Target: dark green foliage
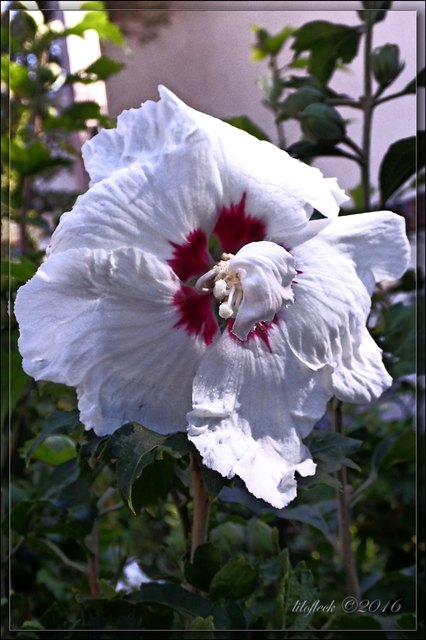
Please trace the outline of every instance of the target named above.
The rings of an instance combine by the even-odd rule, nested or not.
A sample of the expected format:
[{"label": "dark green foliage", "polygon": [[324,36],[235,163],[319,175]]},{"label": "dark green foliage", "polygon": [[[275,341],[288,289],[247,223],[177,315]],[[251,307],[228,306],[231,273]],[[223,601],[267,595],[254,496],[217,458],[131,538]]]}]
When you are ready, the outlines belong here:
[{"label": "dark green foliage", "polygon": [[293,33],[294,30],[289,26],[284,27],[280,32],[274,35],[269,34],[266,29],[254,25],[253,28],[256,38],[256,43],[252,49],[252,56],[254,60],[261,60],[268,56],[276,56],[281,50],[289,38]]},{"label": "dark green foliage", "polygon": [[300,89],[295,91],[291,94],[282,102],[280,111],[281,111],[281,119],[292,118],[299,118],[305,108],[314,103],[319,103],[323,101],[324,95],[321,90],[313,86],[302,86]]},{"label": "dark green foliage", "polygon": [[315,21],[305,24],[294,33],[294,40],[292,47],[298,56],[304,51],[309,51],[308,71],[323,84],[327,84],[334,72],[338,63],[350,63],[357,54],[362,31],[358,28],[324,21]]},{"label": "dark green foliage", "polygon": [[334,145],[342,141],[345,136],[345,125],[344,121],[336,109],[326,104],[316,103],[308,105],[301,114],[302,129],[308,138],[316,142]]},{"label": "dark green foliage", "polygon": [[[45,24],[42,29],[17,2],[9,36],[7,12],[2,15],[2,73],[6,81],[1,105],[12,104],[2,122],[5,177],[2,196],[5,209],[19,233],[2,265],[2,414],[2,437],[10,452],[10,492],[3,493],[2,533],[11,543],[2,547],[3,587],[11,580],[12,591],[2,599],[3,637],[164,637],[251,637],[263,633],[270,637],[351,637],[358,632],[368,637],[409,637],[419,622],[415,608],[415,458],[419,457],[420,487],[423,483],[424,434],[420,434],[417,449],[413,424],[416,329],[424,327],[424,299],[415,300],[415,291],[424,288],[423,275],[409,271],[401,281],[374,294],[372,313],[373,336],[384,352],[386,366],[395,379],[393,388],[369,406],[343,406],[343,434],[332,431],[334,405],[305,442],[318,466],[316,476],[298,479],[298,498],[281,511],[253,497],[238,478],[228,480],[201,465],[201,473],[210,499],[210,521],[207,542],[198,547],[191,562],[191,522],[194,513],[188,459],[201,460],[183,433],[164,437],[136,424],[127,424],[109,437],[97,437],[80,425],[75,394],[65,386],[33,381],[23,371],[17,345],[18,333],[13,313],[9,319],[6,306],[19,287],[34,274],[43,257],[36,234],[50,235],[61,212],[71,207],[76,194],[65,195],[38,183],[73,163],[79,152],[70,143],[73,132],[112,124],[94,102],[63,104],[58,98],[75,83],[90,84],[119,72],[123,65],[103,55],[81,72],[67,75],[55,57],[53,44],[68,34],[81,35],[90,28],[117,44],[123,39],[100,2],[85,6],[90,11],[76,27],[60,32]],[[336,92],[328,83],[343,65],[352,62],[369,27],[385,19],[391,2],[362,2],[357,28],[324,21],[309,22],[296,31],[287,26],[273,34],[255,26],[254,60],[267,60],[272,77],[265,85],[265,100],[279,128],[292,118],[302,125],[303,137],[287,147],[290,153],[303,160],[330,155],[363,162],[363,149],[348,138],[340,106],[352,106],[362,116],[362,101]],[[337,493],[342,491],[341,470],[347,474],[346,490],[351,497],[351,540],[361,584],[363,608],[350,611],[343,606],[346,576],[340,553]],[[381,200],[371,208],[383,207],[416,173],[414,137],[394,143],[383,158],[380,173]],[[378,108],[401,63],[393,48],[385,51],[394,58],[377,61],[374,108]],[[270,138],[244,114],[227,121],[264,141]],[[132,585],[124,571],[136,561],[143,574],[143,585]],[[412,94],[424,84],[424,69],[399,95]],[[424,134],[419,133],[417,170],[424,166]],[[356,207],[365,193],[365,184],[353,192]],[[289,50],[291,58],[284,67],[277,62]],[[422,333],[416,341],[420,356],[424,354]],[[3,476],[9,473],[9,458],[4,456]],[[418,557],[418,573],[424,572],[423,557]],[[417,371],[424,371],[424,360],[417,358]],[[14,632],[8,631],[8,605]],[[49,210],[52,220],[42,217]]]},{"label": "dark green foliage", "polygon": [[[382,202],[386,203],[393,194],[412,177],[423,167],[425,162],[424,153],[424,142],[425,140],[424,131],[420,131],[417,137],[406,138],[398,141],[391,145],[383,159],[380,169],[379,179],[381,192]],[[418,150],[418,157],[416,161],[416,147]]]},{"label": "dark green foliage", "polygon": [[234,126],[245,131],[251,135],[261,140],[269,141],[269,137],[255,124],[251,120],[251,119],[244,115],[238,116],[227,119],[225,121]]}]

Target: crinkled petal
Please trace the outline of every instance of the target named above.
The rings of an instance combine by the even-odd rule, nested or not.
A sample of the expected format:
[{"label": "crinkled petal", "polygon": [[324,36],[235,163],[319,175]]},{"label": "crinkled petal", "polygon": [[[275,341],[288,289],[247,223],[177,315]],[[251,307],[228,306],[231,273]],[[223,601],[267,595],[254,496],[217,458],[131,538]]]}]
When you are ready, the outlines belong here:
[{"label": "crinkled petal", "polygon": [[222,200],[222,187],[216,166],[206,145],[195,141],[188,150],[180,148],[156,157],[142,166],[137,163],[113,173],[111,177],[95,184],[87,193],[79,197],[73,210],[64,214],[51,240],[49,254],[76,248],[93,248],[114,249],[122,247],[136,247],[170,261],[174,255],[176,242],[185,244],[191,233],[198,229],[208,234],[215,225],[218,209]]},{"label": "crinkled petal", "polygon": [[251,493],[278,508],[286,506],[296,495],[295,471],[302,475],[314,475],[315,466],[307,449],[301,439],[309,433],[315,423],[323,414],[330,394],[326,389],[328,371],[314,372],[298,360],[286,346],[280,325],[272,324],[268,326],[268,341],[254,334],[245,342],[240,341],[228,332],[224,333],[219,341],[206,352],[194,381],[193,396],[193,410],[188,415],[188,435],[201,454],[206,465],[227,477],[240,476]]},{"label": "crinkled petal", "polygon": [[321,231],[319,240],[338,250],[342,254],[346,256],[355,266],[358,275],[371,295],[375,283],[387,280],[395,280],[401,277],[408,268],[410,256],[410,246],[407,238],[404,217],[388,211],[378,211],[339,217]]},{"label": "crinkled petal", "polygon": [[91,178],[91,186],[97,182],[109,177],[113,172],[123,168],[128,167],[136,161],[141,164],[148,163],[161,153],[169,153],[183,146],[191,145],[199,134],[198,128],[193,119],[188,118],[184,110],[176,109],[175,102],[168,100],[160,100],[159,102],[147,101],[143,104],[143,108],[135,108],[123,111],[118,117],[116,127],[111,129],[103,129],[93,138],[83,145],[82,152],[85,166]]},{"label": "crinkled petal", "polygon": [[241,283],[243,294],[243,299],[236,316],[232,331],[240,340],[245,340],[255,324],[262,321],[271,322],[285,302],[293,300],[293,293],[291,289],[291,282],[296,274],[294,267],[294,258],[282,247],[274,243],[264,241],[247,244],[229,261],[229,272],[237,274]]},{"label": "crinkled petal", "polygon": [[224,196],[234,203],[240,199],[242,190],[247,193],[247,209],[251,214],[259,217],[267,222],[268,240],[285,243],[285,237],[289,232],[306,224],[314,208],[327,216],[334,217],[338,215],[339,204],[348,199],[344,193],[338,186],[336,179],[325,179],[319,169],[313,168],[293,158],[288,154],[269,142],[260,141],[247,133],[218,119],[190,108],[165,87],[159,86],[161,101],[172,103],[179,112],[185,112],[189,120],[194,121],[209,138],[220,170],[224,186]]},{"label": "crinkled petal", "polygon": [[111,433],[126,422],[135,421],[162,433],[186,429],[185,415],[190,408],[192,380],[205,348],[204,343],[176,325],[179,319],[173,300],[181,285],[171,269],[152,256],[135,249],[120,249],[113,251],[81,249],[53,255],[41,266],[34,278],[18,291],[15,309],[21,332],[19,347],[24,358],[23,365],[27,373],[37,379],[54,381],[77,387],[81,419],[87,428],[94,428],[98,435]]},{"label": "crinkled petal", "polygon": [[331,388],[335,395],[345,401],[364,402],[377,398],[390,385],[391,380],[382,363],[381,351],[368,334],[365,327],[371,304],[370,295],[376,281],[383,278],[391,279],[401,276],[408,264],[408,243],[399,216],[386,212],[349,216],[338,219],[309,241],[294,248],[293,252],[297,269],[302,271],[296,278],[294,303],[279,313],[288,343],[294,354],[305,364],[314,370],[329,365],[333,368]]},{"label": "crinkled petal", "polygon": [[[160,102],[145,102],[141,108],[128,111],[118,118],[116,129],[103,131],[84,146],[85,163],[93,182],[106,179],[115,171],[130,167],[135,163],[144,167],[156,161],[158,155],[180,152],[182,163],[191,158],[194,146],[204,140],[212,155],[212,165],[217,166],[223,189],[222,207],[230,207],[241,200],[244,194],[247,214],[265,224],[267,240],[278,242],[288,247],[293,244],[291,234],[299,234],[310,218],[314,208],[331,217],[337,216],[340,203],[347,199],[334,179],[324,179],[320,171],[297,160],[268,142],[258,140],[245,132],[219,120],[189,107],[164,87],[160,87]],[[195,183],[198,189],[201,183],[194,178],[190,182],[192,189]],[[175,183],[167,188],[173,194]]]},{"label": "crinkled petal", "polygon": [[374,399],[380,397],[384,390],[392,385],[392,378],[387,372],[382,362],[382,352],[368,332],[366,328],[359,330],[351,345],[351,357],[346,360],[344,356],[332,373],[332,379],[333,391],[337,398],[345,402],[369,402]]}]

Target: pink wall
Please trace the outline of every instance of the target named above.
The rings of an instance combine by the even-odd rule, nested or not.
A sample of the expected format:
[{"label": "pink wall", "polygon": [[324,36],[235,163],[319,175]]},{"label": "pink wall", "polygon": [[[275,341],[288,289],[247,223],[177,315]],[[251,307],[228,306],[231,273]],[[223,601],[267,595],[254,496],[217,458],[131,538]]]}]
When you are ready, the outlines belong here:
[{"label": "pink wall", "polygon": [[[360,24],[355,12],[360,6],[359,2],[279,2],[171,2],[171,8],[175,9],[168,25],[160,28],[156,39],[142,46],[136,37],[127,38],[127,46],[123,51],[108,44],[104,52],[126,62],[126,70],[109,80],[107,87],[109,108],[112,115],[116,115],[126,108],[137,106],[146,99],[157,99],[157,84],[164,84],[191,105],[218,117],[246,114],[267,132],[275,143],[277,139],[272,115],[261,103],[261,92],[257,80],[268,71],[266,63],[254,63],[251,59],[251,45],[255,40],[249,25],[256,23],[275,33],[287,24],[297,27],[309,21],[320,19],[349,24]],[[416,75],[416,11],[424,10],[424,2],[395,2],[385,21],[376,25],[373,46],[389,43],[398,43],[406,67],[390,91],[402,89]],[[372,178],[376,183],[380,160],[389,145],[399,138],[414,135],[416,128],[416,101],[414,96],[407,96],[378,107],[374,122]],[[317,163],[327,175],[337,176],[342,186],[347,189],[357,186],[359,179],[359,172],[354,164],[346,160],[320,159]],[[362,55],[358,55],[351,67],[350,73],[337,71],[331,84],[334,89],[358,96],[362,91]],[[345,118],[352,118],[348,133],[359,143],[361,132],[360,113],[353,110],[341,111]],[[298,136],[298,125],[292,122],[286,129],[288,141],[295,141]],[[289,50],[285,49],[281,55],[282,62],[289,60]],[[133,11],[136,22],[139,14]]]}]

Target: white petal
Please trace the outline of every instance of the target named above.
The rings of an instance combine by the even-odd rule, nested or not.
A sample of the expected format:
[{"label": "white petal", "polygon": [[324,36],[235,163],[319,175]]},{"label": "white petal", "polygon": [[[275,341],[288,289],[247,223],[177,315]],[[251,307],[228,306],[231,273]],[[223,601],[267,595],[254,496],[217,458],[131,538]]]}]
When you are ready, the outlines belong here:
[{"label": "white petal", "polygon": [[353,348],[350,362],[346,363],[344,357],[332,374],[333,389],[336,397],[343,401],[365,403],[377,398],[392,384],[392,379],[384,367],[382,361],[382,352],[366,329],[361,329],[353,341]]},{"label": "white petal", "polygon": [[406,269],[408,262],[408,244],[401,221],[397,215],[385,212],[343,217],[333,222],[311,240],[294,248],[292,252],[296,260],[296,267],[303,272],[296,277],[294,304],[279,313],[290,348],[299,359],[314,370],[329,364],[333,369],[331,388],[338,398],[346,401],[363,402],[379,397],[392,382],[382,363],[381,351],[368,334],[365,327],[370,308],[370,294],[377,279],[399,277]]},{"label": "white petal", "polygon": [[159,257],[169,259],[174,255],[171,242],[183,243],[193,229],[201,229],[208,234],[214,226],[222,197],[222,189],[217,169],[205,144],[195,142],[189,149],[179,149],[153,157],[151,161],[141,165],[136,163],[114,173],[111,177],[96,184],[85,194],[79,198],[73,210],[63,215],[59,225],[52,237],[49,253],[84,247],[93,248],[114,249],[122,247],[135,247],[155,253]]},{"label": "white petal", "polygon": [[192,380],[205,347],[203,343],[175,326],[178,319],[172,298],[181,285],[172,271],[153,256],[133,249],[121,249],[111,252],[100,250],[73,250],[50,257],[41,267],[34,278],[18,291],[15,308],[21,334],[19,346],[24,358],[23,368],[34,378],[58,382],[77,387],[82,422],[100,435],[111,433],[127,421],[136,421],[147,427],[163,433],[186,429],[185,415],[191,405]]},{"label": "white petal", "polygon": [[319,169],[311,167],[293,158],[288,154],[269,142],[258,140],[247,133],[220,120],[190,108],[165,87],[159,86],[161,102],[165,101],[174,105],[178,114],[186,113],[188,119],[197,124],[209,138],[219,166],[224,187],[224,195],[234,202],[239,201],[242,191],[247,192],[247,209],[251,215],[256,215],[267,222],[267,239],[286,244],[286,235],[292,230],[304,225],[315,208],[325,215],[333,217],[338,215],[339,204],[348,199],[339,187],[334,179],[324,179]]},{"label": "white petal", "polygon": [[293,300],[293,293],[290,286],[291,282],[296,274],[294,267],[294,259],[285,249],[274,243],[265,241],[249,243],[242,248],[229,262],[229,273],[236,273],[239,277],[243,293],[243,299],[238,311],[232,331],[238,337],[242,340],[246,339],[249,332],[254,328],[255,324],[262,321],[271,322],[282,305]]},{"label": "white petal", "polygon": [[378,211],[340,217],[335,220],[321,232],[320,238],[337,249],[354,263],[358,274],[369,292],[371,293],[375,283],[385,280],[395,280],[402,276],[409,266],[410,248],[405,229],[405,221],[403,217],[388,211]]},{"label": "white petal", "polygon": [[250,492],[278,508],[286,506],[296,495],[295,471],[302,475],[312,475],[315,471],[315,465],[301,439],[309,433],[315,422],[323,415],[330,393],[326,390],[327,372],[312,372],[295,358],[284,342],[280,325],[270,325],[266,340],[253,335],[248,341],[242,342],[227,333],[206,352],[194,381],[193,400],[193,411],[188,414],[188,436],[200,452],[206,465],[227,477],[237,474],[243,479]]},{"label": "white petal", "polygon": [[193,120],[188,118],[184,110],[176,108],[173,102],[165,99],[158,102],[147,101],[143,104],[143,108],[125,110],[118,116],[116,129],[103,129],[92,139],[84,144],[82,150],[85,166],[91,178],[91,185],[109,176],[117,170],[128,167],[136,161],[140,163],[149,162],[160,153],[167,153],[187,143],[196,133],[198,128]]},{"label": "white petal", "polygon": [[[314,207],[327,216],[335,217],[339,210],[339,204],[347,198],[338,187],[334,179],[324,179],[320,171],[297,160],[268,142],[260,141],[243,131],[189,107],[164,87],[160,87],[160,102],[145,102],[141,108],[128,111],[118,118],[117,129],[103,131],[84,147],[85,162],[94,182],[108,178],[115,171],[130,167],[135,163],[144,167],[156,162],[159,155],[179,153],[182,163],[190,162],[196,146],[204,143],[211,154],[213,170],[218,169],[223,190],[222,206],[228,207],[239,202],[246,193],[246,213],[262,221],[266,228],[266,239],[290,246],[292,233],[298,233],[307,224]],[[189,188],[196,192],[204,182],[194,175],[189,181]],[[174,198],[175,183],[163,188],[169,191]],[[186,177],[192,177],[190,170]]]}]

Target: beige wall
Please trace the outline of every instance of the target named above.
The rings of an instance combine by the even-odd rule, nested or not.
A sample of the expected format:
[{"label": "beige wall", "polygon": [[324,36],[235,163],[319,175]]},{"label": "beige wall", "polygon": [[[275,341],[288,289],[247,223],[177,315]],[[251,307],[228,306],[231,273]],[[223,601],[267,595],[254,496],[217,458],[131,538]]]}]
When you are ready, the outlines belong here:
[{"label": "beige wall", "polygon": [[[256,23],[275,33],[287,24],[297,27],[308,21],[322,19],[349,24],[360,24],[355,11],[361,5],[357,2],[171,2],[173,10],[169,24],[160,28],[156,39],[144,45],[140,44],[137,37],[128,38],[126,48],[122,50],[109,44],[105,49],[105,53],[126,62],[126,70],[108,81],[107,90],[110,113],[116,115],[126,108],[137,106],[146,99],[157,99],[157,84],[164,84],[192,106],[219,117],[247,114],[270,135],[273,141],[277,140],[272,114],[261,104],[261,92],[257,80],[268,71],[266,63],[254,63],[250,57],[254,37],[249,25]],[[373,45],[377,46],[388,42],[399,44],[406,67],[391,91],[403,88],[416,75],[416,11],[424,10],[424,2],[394,2],[386,20],[376,25]],[[407,96],[377,108],[374,121],[372,179],[376,184],[380,159],[390,144],[399,138],[414,135],[416,128],[416,102],[414,96]],[[358,168],[349,160],[319,159],[317,163],[327,175],[337,176],[342,186],[348,190],[359,183]],[[331,84],[335,89],[357,96],[362,93],[362,56],[358,55],[351,67],[351,73],[337,71]],[[361,132],[360,113],[347,109],[341,112],[345,118],[351,118],[349,134],[359,143]],[[298,138],[298,125],[292,122],[286,129],[288,141],[293,142]],[[289,60],[290,52],[286,48],[280,57],[283,63]],[[135,24],[140,13],[133,11]],[[131,8],[131,3],[121,3]]]}]

